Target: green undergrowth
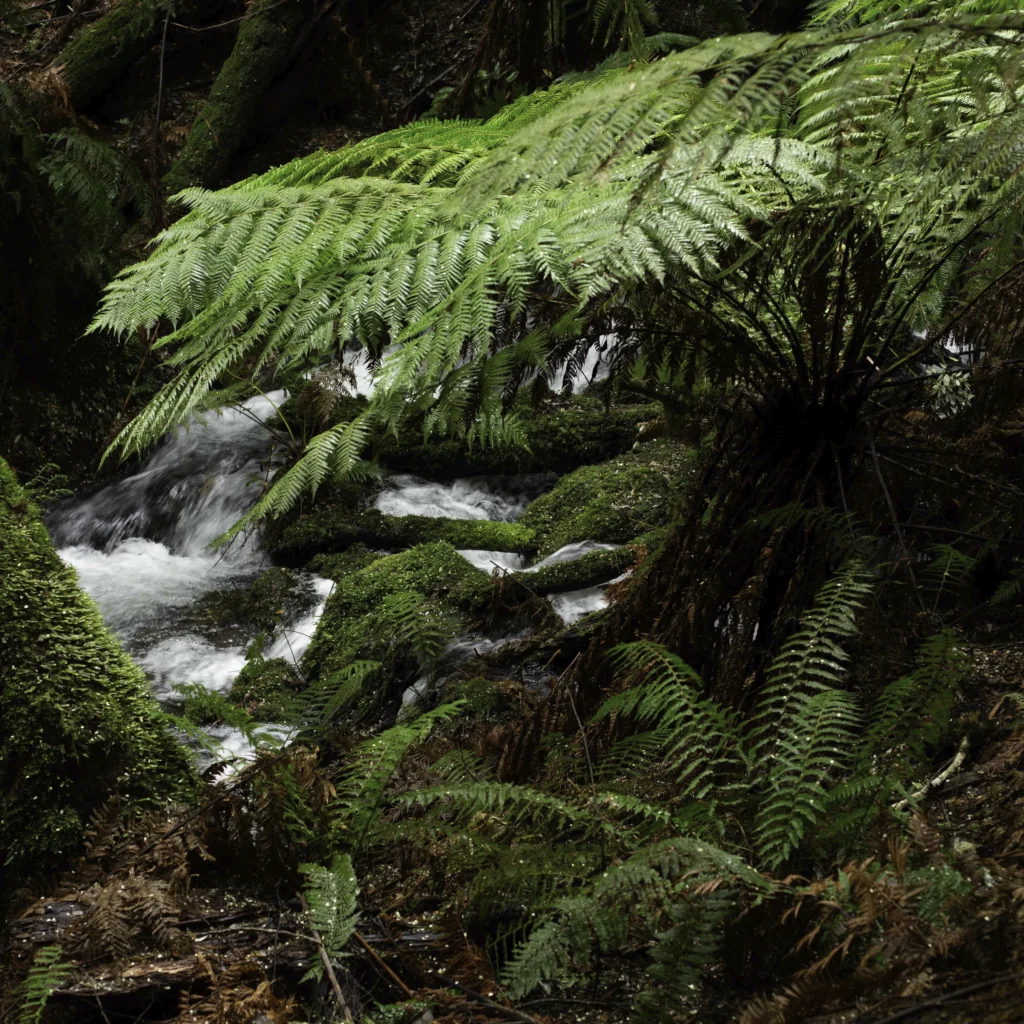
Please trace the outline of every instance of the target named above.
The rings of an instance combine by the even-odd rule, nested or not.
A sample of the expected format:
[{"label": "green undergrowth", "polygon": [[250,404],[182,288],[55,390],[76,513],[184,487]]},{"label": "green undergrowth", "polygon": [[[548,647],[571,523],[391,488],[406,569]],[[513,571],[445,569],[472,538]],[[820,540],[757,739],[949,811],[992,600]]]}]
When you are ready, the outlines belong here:
[{"label": "green undergrowth", "polygon": [[693,459],[688,449],[677,441],[661,440],[642,445],[636,450],[598,465],[584,466],[561,478],[552,490],[531,502],[516,524],[534,532],[538,554],[543,557],[570,543],[591,540],[607,543],[624,543],[640,534],[664,525],[675,515]]},{"label": "green undergrowth", "polygon": [[234,704],[242,708],[255,720],[261,722],[287,722],[295,702],[296,694],[303,686],[303,682],[295,668],[288,660],[281,658],[266,659],[260,651],[251,651],[246,663],[231,687],[228,698]]},{"label": "green undergrowth", "polygon": [[58,558],[35,505],[30,500],[5,462],[0,458],[0,660],[4,664],[0,688],[0,875],[20,876],[53,868],[77,847],[90,813],[115,793],[141,804],[188,793],[192,784],[187,754],[167,729],[144,676],[105,627],[95,604],[78,586],[75,571]]}]

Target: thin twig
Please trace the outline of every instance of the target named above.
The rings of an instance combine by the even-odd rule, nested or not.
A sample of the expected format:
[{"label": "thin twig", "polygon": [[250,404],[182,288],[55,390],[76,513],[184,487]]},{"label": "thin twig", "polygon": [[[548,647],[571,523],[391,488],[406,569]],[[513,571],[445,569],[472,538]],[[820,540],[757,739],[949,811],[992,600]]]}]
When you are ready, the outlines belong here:
[{"label": "thin twig", "polygon": [[380,956],[367,942],[358,931],[354,931],[353,936],[374,961],[400,989],[408,1000],[414,998],[414,993],[409,988],[387,964]]},{"label": "thin twig", "polygon": [[165,52],[166,52],[167,34],[170,21],[170,9],[168,9],[163,28],[159,62],[158,91],[151,150],[152,170],[155,179],[157,172],[157,165],[159,134],[164,80]]},{"label": "thin twig", "polygon": [[309,907],[303,895],[299,891],[298,898],[307,918],[307,923],[313,938],[318,948],[319,955],[329,979],[336,999],[347,1022],[353,1022],[354,1019],[342,992],[328,954],[320,936],[310,920]]},{"label": "thin twig", "polygon": [[893,810],[902,810],[912,800],[916,801],[925,797],[929,791],[940,786],[959,770],[965,760],[969,747],[969,738],[965,735],[960,742],[957,753],[948,767],[932,779],[924,784],[921,788],[909,797],[899,801],[893,805]]},{"label": "thin twig", "polygon": [[1017,972],[998,976],[951,992],[908,1008],[874,1022],[872,1024],[892,1024],[953,1001],[960,997],[1009,981],[1016,980],[1024,977],[1021,973]]}]

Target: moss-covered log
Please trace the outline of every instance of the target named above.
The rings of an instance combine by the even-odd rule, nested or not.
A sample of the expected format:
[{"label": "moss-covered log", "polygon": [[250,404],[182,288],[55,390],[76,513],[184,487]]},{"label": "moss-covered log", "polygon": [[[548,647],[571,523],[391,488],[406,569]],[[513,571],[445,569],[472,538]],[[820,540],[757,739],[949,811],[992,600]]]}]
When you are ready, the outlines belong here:
[{"label": "moss-covered log", "polygon": [[149,47],[157,34],[162,12],[156,0],[121,0],[106,14],[80,31],[61,52],[56,61],[73,107],[86,106],[110,89],[114,83]]},{"label": "moss-covered log", "polygon": [[637,442],[639,425],[659,414],[661,408],[650,405],[626,405],[606,409],[600,401],[582,395],[561,408],[539,411],[527,416],[524,426],[525,446],[470,446],[460,439],[425,439],[412,429],[397,436],[383,435],[375,445],[375,453],[386,467],[396,472],[409,472],[435,479],[448,479],[470,475],[569,471],[585,464],[601,462],[628,451]]},{"label": "moss-covered log", "polygon": [[266,95],[275,81],[296,57],[316,15],[313,0],[260,0],[242,22],[231,54],[222,67],[177,159],[165,177],[164,183],[172,193],[192,185],[209,186],[221,182],[232,158],[251,134],[260,117]]},{"label": "moss-covered log", "polygon": [[323,507],[301,517],[268,544],[269,549],[277,556],[307,558],[316,553],[341,551],[358,542],[375,548],[400,549],[423,543],[443,541],[455,547],[529,553],[533,547],[533,532],[515,523],[485,520],[462,520],[417,516],[390,516],[373,509],[357,513],[345,508]]},{"label": "moss-covered log", "polygon": [[167,730],[144,676],[105,627],[94,603],[78,586],[75,572],[57,556],[38,511],[5,462],[0,462],[0,688],[0,892],[10,880],[53,868],[77,846],[90,813],[115,793],[138,801],[183,794],[190,784],[187,755]]},{"label": "moss-covered log", "polygon": [[[119,0],[107,13],[78,32],[64,48],[55,61],[74,107],[85,107],[109,91],[121,76],[157,41],[167,13],[167,5],[159,0]],[[228,5],[227,0],[190,0],[177,6],[175,19],[200,23],[219,15]]]},{"label": "moss-covered log", "polygon": [[587,588],[605,583],[624,572],[635,563],[635,555],[627,545],[609,550],[596,550],[573,560],[549,565],[532,572],[517,572],[512,575],[537,594],[554,594]]}]

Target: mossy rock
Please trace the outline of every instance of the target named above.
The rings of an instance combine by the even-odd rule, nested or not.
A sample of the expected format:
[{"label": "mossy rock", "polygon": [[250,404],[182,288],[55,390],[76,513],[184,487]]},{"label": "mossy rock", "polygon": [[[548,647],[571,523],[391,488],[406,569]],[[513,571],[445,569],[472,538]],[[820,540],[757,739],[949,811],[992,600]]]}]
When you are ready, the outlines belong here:
[{"label": "mossy rock", "polygon": [[316,591],[310,581],[285,568],[273,567],[261,573],[250,587],[208,592],[195,601],[185,615],[199,625],[221,626],[238,624],[271,634],[280,622],[295,619],[309,611],[317,602]]},{"label": "mossy rock", "polygon": [[353,514],[347,507],[323,506],[304,516],[285,528],[274,544],[273,553],[277,555],[307,557],[314,553],[338,551],[359,544],[388,549],[398,549],[425,543],[443,541],[454,547],[521,552],[530,552],[533,547],[533,532],[516,523],[486,520],[466,520],[418,516],[390,516],[373,509]]},{"label": "mossy rock", "polygon": [[231,702],[242,708],[258,722],[280,722],[288,720],[294,707],[296,692],[305,685],[292,664],[283,658],[265,659],[259,654],[248,660],[233,684],[228,697]]},{"label": "mossy rock", "polygon": [[360,658],[382,659],[390,640],[385,605],[388,598],[400,594],[419,594],[427,607],[436,610],[439,627],[452,634],[474,614],[483,610],[491,600],[492,590],[489,576],[471,565],[448,543],[439,542],[419,545],[401,553],[382,557],[361,569],[340,578],[328,600],[312,641],[303,660],[303,670],[307,678],[316,678],[341,668]]},{"label": "mossy rock", "polygon": [[0,458],[0,661],[5,668],[0,677],[0,860],[1,891],[12,879],[54,868],[78,846],[90,813],[115,793],[140,804],[188,795],[193,783],[188,755],[169,731],[145,677],[106,628],[95,604],[78,586],[76,572],[58,557],[34,504],[30,500],[5,462]]},{"label": "mossy rock", "polygon": [[539,556],[545,557],[567,544],[590,540],[606,543],[623,543],[640,534],[662,526],[675,515],[692,459],[687,450],[676,442],[664,441],[641,446],[639,450],[598,465],[584,466],[561,478],[552,490],[530,503],[516,524],[534,531]]}]

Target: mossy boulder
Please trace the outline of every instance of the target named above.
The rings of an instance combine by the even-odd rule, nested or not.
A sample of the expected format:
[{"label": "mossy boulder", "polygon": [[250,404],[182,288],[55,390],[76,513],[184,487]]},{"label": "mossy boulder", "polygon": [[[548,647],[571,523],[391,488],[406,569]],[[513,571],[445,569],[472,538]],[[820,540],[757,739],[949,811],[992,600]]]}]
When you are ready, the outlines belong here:
[{"label": "mossy boulder", "polygon": [[561,478],[552,490],[531,502],[516,524],[533,531],[539,555],[543,557],[568,544],[588,540],[610,543],[623,543],[641,534],[664,525],[674,515],[690,469],[691,457],[687,449],[673,441],[659,441],[644,445],[638,450],[598,465],[584,466]]},{"label": "mossy boulder", "polygon": [[287,526],[275,540],[272,550],[275,555],[304,558],[314,553],[339,551],[356,544],[388,549],[404,548],[423,543],[445,542],[454,547],[521,552],[530,552],[533,547],[533,532],[516,523],[486,520],[467,520],[417,516],[390,516],[372,508],[356,513],[344,505],[331,505],[318,508]]},{"label": "mossy boulder", "polygon": [[249,658],[233,684],[228,697],[231,702],[242,708],[255,720],[263,722],[280,722],[288,720],[294,709],[296,693],[304,686],[303,681],[292,664],[282,658],[265,659],[262,654],[256,653]]},{"label": "mossy boulder", "polygon": [[187,795],[193,785],[188,755],[171,734],[151,693],[147,679],[105,627],[96,605],[78,586],[75,571],[58,557],[35,505],[21,487],[5,462],[0,458],[0,665],[0,875],[3,881],[54,868],[77,847],[90,813],[114,794],[142,803]]},{"label": "mossy boulder", "polygon": [[397,636],[389,617],[388,599],[401,594],[417,595],[423,603],[424,614],[434,617],[433,627],[450,636],[475,613],[481,612],[491,599],[492,587],[488,576],[468,563],[450,544],[438,542],[419,545],[401,553],[379,558],[363,568],[340,578],[326,604],[324,612],[303,661],[303,670],[308,678],[317,678],[342,668],[360,658],[383,659],[407,666],[412,652],[393,646]]}]

